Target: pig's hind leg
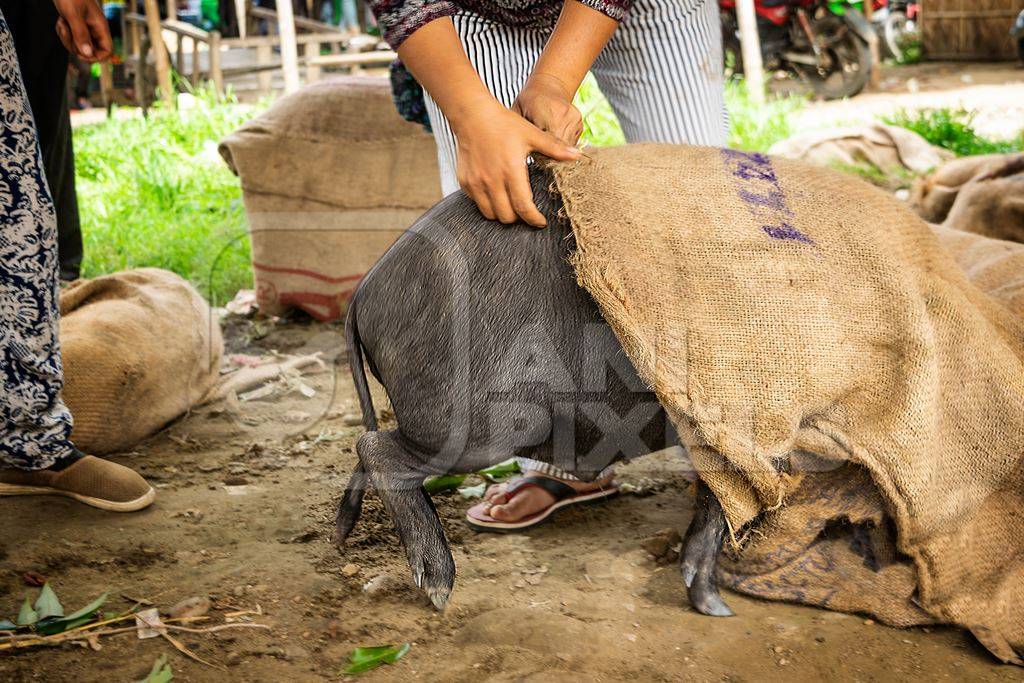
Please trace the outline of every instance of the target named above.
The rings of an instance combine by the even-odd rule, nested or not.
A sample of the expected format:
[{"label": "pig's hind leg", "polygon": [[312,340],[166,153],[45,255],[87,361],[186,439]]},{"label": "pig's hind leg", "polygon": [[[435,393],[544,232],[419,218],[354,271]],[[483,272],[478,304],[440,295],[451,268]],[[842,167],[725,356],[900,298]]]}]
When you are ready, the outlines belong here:
[{"label": "pig's hind leg", "polygon": [[395,431],[366,432],[357,442],[357,451],[362,469],[384,504],[395,526],[405,550],[415,583],[424,591],[437,609],[442,609],[450,596],[455,580],[455,565],[435,507],[422,485],[426,475],[419,459],[402,446]]},{"label": "pig's hind leg", "polygon": [[718,557],[722,549],[726,524],[725,515],[717,498],[704,482],[698,480],[696,496],[696,510],[683,542],[680,566],[692,606],[700,613],[711,616],[732,616],[733,612],[722,599],[719,592],[717,574]]},{"label": "pig's hind leg", "polygon": [[352,473],[347,487],[339,504],[336,516],[335,527],[331,540],[336,547],[341,550],[360,516],[364,496],[368,480],[366,473],[361,461],[358,461]]}]

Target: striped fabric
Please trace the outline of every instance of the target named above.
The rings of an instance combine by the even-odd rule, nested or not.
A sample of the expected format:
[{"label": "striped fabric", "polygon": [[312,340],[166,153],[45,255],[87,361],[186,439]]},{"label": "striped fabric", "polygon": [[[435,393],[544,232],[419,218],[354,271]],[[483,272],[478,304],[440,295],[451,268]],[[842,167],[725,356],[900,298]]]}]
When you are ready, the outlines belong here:
[{"label": "striped fabric", "polygon": [[[727,125],[724,99],[721,32],[717,1],[711,0],[636,0],[628,14],[596,61],[591,70],[619,120],[628,142],[665,142],[725,146]],[[546,42],[551,31],[508,27],[464,10],[453,16],[454,25],[470,60],[488,88],[502,104],[510,107],[525,83]],[[460,190],[456,176],[456,140],[446,119],[431,98],[425,94],[427,109],[437,144],[443,194]],[[520,468],[567,480],[577,480],[573,475],[540,461],[518,457]],[[599,474],[599,479],[611,473],[612,467]]]},{"label": "striped fabric", "polygon": [[[602,92],[607,96],[629,142],[670,142],[724,146],[727,126],[724,101],[721,35],[717,3],[712,0],[637,0],[591,69]],[[469,58],[487,87],[503,105],[510,107],[525,83],[548,38],[549,30],[515,28],[502,25],[462,10],[452,19]],[[425,95],[427,109],[438,147],[443,192],[447,195],[460,189],[456,178],[456,140],[448,123],[429,95]]]}]

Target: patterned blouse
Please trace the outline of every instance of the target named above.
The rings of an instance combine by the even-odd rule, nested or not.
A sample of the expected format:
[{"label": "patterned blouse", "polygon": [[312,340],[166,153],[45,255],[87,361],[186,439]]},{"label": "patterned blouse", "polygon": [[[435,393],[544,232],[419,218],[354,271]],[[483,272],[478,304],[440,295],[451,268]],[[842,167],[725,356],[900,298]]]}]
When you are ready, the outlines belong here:
[{"label": "patterned blouse", "polygon": [[[433,20],[465,10],[502,25],[520,28],[549,28],[553,26],[564,4],[562,0],[371,0],[369,4],[379,23],[384,38],[395,50],[414,32]],[[581,4],[597,10],[618,21],[623,20],[631,5],[633,0],[580,0]]]}]

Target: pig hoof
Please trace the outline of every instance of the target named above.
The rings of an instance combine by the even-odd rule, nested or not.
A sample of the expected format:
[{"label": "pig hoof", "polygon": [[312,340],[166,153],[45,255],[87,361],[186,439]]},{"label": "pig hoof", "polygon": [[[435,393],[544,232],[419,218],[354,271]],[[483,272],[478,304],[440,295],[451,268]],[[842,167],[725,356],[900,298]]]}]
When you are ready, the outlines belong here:
[{"label": "pig hoof", "polygon": [[438,611],[443,611],[451,593],[451,587],[445,586],[426,586],[424,589],[431,602]]},{"label": "pig hoof", "polygon": [[734,612],[727,605],[715,589],[697,586],[689,591],[689,595],[691,603],[695,610],[702,614],[709,616],[722,617],[727,617],[734,616]]}]

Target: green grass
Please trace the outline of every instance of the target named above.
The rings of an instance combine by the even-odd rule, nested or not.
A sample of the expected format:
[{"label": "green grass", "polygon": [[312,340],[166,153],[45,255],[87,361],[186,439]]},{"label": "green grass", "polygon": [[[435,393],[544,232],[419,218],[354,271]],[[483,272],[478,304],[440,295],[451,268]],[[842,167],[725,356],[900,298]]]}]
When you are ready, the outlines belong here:
[{"label": "green grass", "polygon": [[[154,108],[148,118],[116,119],[74,130],[78,192],[85,244],[84,277],[92,277],[128,268],[154,266],[177,272],[192,281],[214,304],[230,299],[238,289],[252,286],[250,255],[239,182],[216,153],[217,142],[255,114],[253,109],[200,92],[191,107],[181,112]],[[797,132],[790,121],[805,104],[804,97],[771,97],[763,108],[753,106],[740,79],[727,82],[726,99],[730,117],[729,146],[750,151],[765,151],[773,144]],[[1024,150],[1024,133],[1013,141],[992,140],[976,133],[972,114],[963,110],[941,109],[917,112],[897,112],[885,121],[914,130],[932,143],[962,155]],[[584,118],[584,142],[598,146],[624,143],[623,133],[613,112],[591,77],[587,78],[575,100]],[[870,170],[848,169],[878,183],[894,180],[870,177]],[[901,186],[907,179],[896,178]]]},{"label": "green grass", "polygon": [[732,78],[726,82],[726,107],[729,113],[730,127],[728,141],[730,147],[747,151],[767,151],[773,144],[794,134],[792,119],[806,104],[806,98],[801,96],[769,96],[764,105],[759,107],[751,101],[744,81],[740,78]]},{"label": "green grass", "polygon": [[901,110],[882,119],[887,123],[909,129],[917,133],[932,144],[949,150],[958,156],[968,156],[995,153],[1010,153],[1024,150],[1024,130],[1013,140],[999,140],[988,138],[979,134],[973,126],[975,114],[964,109],[955,109],[944,108],[914,111]]},{"label": "green grass", "polygon": [[251,287],[250,257],[239,180],[229,171],[215,149],[218,141],[254,114],[252,108],[221,101],[201,92],[194,100],[194,106],[182,112],[154,108],[148,118],[116,119],[74,129],[76,172],[85,254],[82,277],[92,277],[134,267],[155,266],[176,272],[191,280],[210,301],[223,302],[240,288]]}]

